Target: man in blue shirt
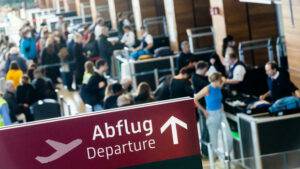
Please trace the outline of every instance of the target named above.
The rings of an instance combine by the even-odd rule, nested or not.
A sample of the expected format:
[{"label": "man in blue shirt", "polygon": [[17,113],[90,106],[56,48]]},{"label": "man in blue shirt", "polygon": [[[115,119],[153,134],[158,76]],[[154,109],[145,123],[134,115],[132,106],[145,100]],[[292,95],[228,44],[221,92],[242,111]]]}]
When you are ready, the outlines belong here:
[{"label": "man in blue shirt", "polygon": [[10,117],[9,112],[9,108],[7,103],[1,96],[0,99],[0,127],[10,125],[12,123]]}]

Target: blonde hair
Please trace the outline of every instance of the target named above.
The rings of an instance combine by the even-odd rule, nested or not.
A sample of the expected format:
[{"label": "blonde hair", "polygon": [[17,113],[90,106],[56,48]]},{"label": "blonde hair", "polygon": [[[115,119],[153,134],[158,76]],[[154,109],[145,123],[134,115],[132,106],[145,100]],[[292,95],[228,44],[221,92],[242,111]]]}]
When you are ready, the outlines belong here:
[{"label": "blonde hair", "polygon": [[213,73],[209,76],[209,80],[212,84],[212,82],[220,81],[222,78],[222,74],[219,72],[215,72]]},{"label": "blonde hair", "polygon": [[137,89],[137,93],[138,97],[140,95],[146,95],[150,98],[153,99],[154,97],[152,93],[151,88],[149,84],[145,82],[141,82],[138,87]]},{"label": "blonde hair", "polygon": [[92,61],[86,61],[84,67],[85,65],[85,70],[88,74],[89,73],[93,74],[94,72],[94,65]]},{"label": "blonde hair", "polygon": [[112,85],[113,84],[108,84],[105,90],[105,94],[104,101],[108,100],[106,99],[109,98],[111,96],[113,96]]},{"label": "blonde hair", "polygon": [[74,36],[74,39],[75,43],[81,43],[82,41],[82,35],[78,33],[77,32]]}]

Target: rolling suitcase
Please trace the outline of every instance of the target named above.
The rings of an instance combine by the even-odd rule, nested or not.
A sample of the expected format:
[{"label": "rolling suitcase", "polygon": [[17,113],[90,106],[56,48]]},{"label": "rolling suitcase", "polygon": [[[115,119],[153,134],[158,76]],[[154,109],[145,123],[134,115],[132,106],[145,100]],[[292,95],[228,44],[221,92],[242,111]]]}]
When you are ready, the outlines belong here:
[{"label": "rolling suitcase", "polygon": [[60,105],[56,100],[50,99],[43,99],[45,100],[40,100],[33,105],[32,106],[31,108],[33,116],[34,116],[34,120],[41,120],[58,117],[61,117],[61,110]]}]

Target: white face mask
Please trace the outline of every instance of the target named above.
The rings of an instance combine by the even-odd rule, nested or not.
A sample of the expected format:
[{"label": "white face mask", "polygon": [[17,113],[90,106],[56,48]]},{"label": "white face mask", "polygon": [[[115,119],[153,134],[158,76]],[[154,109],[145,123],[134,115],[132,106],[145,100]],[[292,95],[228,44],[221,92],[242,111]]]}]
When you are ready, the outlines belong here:
[{"label": "white face mask", "polygon": [[31,33],[27,33],[25,37],[29,39],[32,38],[32,34]]}]

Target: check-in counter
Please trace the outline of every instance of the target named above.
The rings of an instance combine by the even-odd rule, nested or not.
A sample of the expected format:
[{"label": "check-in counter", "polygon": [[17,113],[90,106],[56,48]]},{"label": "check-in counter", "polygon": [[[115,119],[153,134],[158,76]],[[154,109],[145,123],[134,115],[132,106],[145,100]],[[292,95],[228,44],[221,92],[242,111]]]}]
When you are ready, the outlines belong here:
[{"label": "check-in counter", "polygon": [[[300,113],[296,114],[282,116],[276,117],[272,117],[267,114],[260,116],[253,116],[242,113],[235,115],[228,113],[227,114],[228,119],[236,122],[238,130],[239,138],[235,138],[234,140],[239,147],[235,147],[235,152],[239,152],[240,154],[234,156],[241,159],[242,166],[246,168],[253,169],[261,169],[270,168],[274,169],[293,168],[300,165],[300,151],[296,151],[300,149]],[[281,154],[276,156],[271,154]],[[286,153],[289,152],[294,152],[295,153]]]},{"label": "check-in counter", "polygon": [[125,58],[120,55],[118,55],[117,57],[116,55],[116,60],[115,64],[118,69],[118,76],[122,78],[127,77],[131,77],[133,84],[133,88],[136,89],[138,84],[141,82],[147,82],[151,86],[152,90],[155,90],[158,84],[158,79],[163,76],[173,74],[171,75],[175,75],[175,66],[176,60],[178,56],[177,55],[154,58],[145,60],[139,60],[137,61],[130,59]]}]

